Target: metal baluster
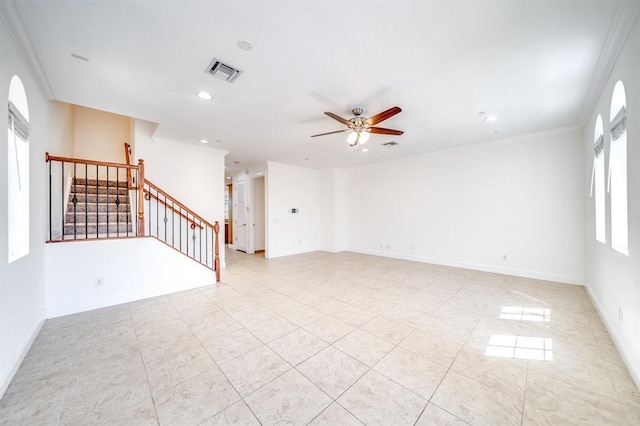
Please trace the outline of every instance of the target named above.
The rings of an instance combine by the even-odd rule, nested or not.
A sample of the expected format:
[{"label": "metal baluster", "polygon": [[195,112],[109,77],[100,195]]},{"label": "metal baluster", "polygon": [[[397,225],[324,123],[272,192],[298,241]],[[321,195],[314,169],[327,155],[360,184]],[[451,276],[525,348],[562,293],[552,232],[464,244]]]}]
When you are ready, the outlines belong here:
[{"label": "metal baluster", "polygon": [[61,200],[62,216],[61,220],[62,230],[62,240],[64,240],[65,234],[65,227],[67,208],[67,200],[64,199],[65,192],[64,177],[64,160],[61,163]]},{"label": "metal baluster", "polygon": [[[109,237],[109,166],[106,166],[106,231],[106,235],[108,239]],[[97,184],[98,186],[99,182],[97,179]]]},{"label": "metal baluster", "polygon": [[173,200],[172,201],[172,247],[176,248],[175,247],[174,229],[175,227],[175,206]]},{"label": "metal baluster", "polygon": [[199,226],[200,224],[199,233],[199,260],[201,264],[202,262],[202,238],[201,240],[202,234],[202,223],[200,219],[199,221]]},{"label": "metal baluster", "polygon": [[74,185],[74,195],[72,201],[74,206],[73,211],[74,209],[73,218],[73,229],[74,239],[76,239],[76,213],[77,215],[76,207],[78,200],[77,201],[76,184],[76,163],[74,163],[74,175],[73,179]]},{"label": "metal baluster", "polygon": [[159,233],[159,203],[160,201],[159,196],[159,192],[157,188],[156,190],[156,236],[158,239],[160,238]]},{"label": "metal baluster", "polygon": [[[205,266],[208,266],[208,232],[206,228],[205,231]],[[208,229],[208,226],[207,227]]]},{"label": "metal baluster", "polygon": [[52,239],[52,186],[52,175],[51,171],[52,165],[51,166],[52,161],[50,159],[49,162],[49,241],[53,240]]},{"label": "metal baluster", "polygon": [[192,223],[191,227],[192,231],[192,235],[193,247],[192,257],[195,261],[195,254],[196,256],[195,249],[195,242],[196,238],[195,231],[196,226],[195,221],[195,217],[196,216],[192,215],[193,219],[192,218]]},{"label": "metal baluster", "polygon": [[149,223],[148,230],[150,236],[151,234],[151,193],[152,189],[150,185],[149,186],[148,191],[147,196],[148,194],[148,209]]},{"label": "metal baluster", "polygon": [[179,208],[179,248],[182,253],[182,229],[181,225],[182,219],[182,209],[180,205]]},{"label": "metal baluster", "polygon": [[[134,183],[138,181],[138,171],[136,167],[135,172],[135,181],[133,182],[135,187],[135,208],[136,216],[135,216],[137,219],[138,205],[138,187],[136,183]],[[130,205],[129,203],[129,208],[127,212],[128,221],[131,214]],[[136,222],[136,236],[138,232],[137,224],[137,220]],[[130,195],[129,188],[127,189],[127,193],[128,197]],[[131,220],[133,222],[132,217]]]},{"label": "metal baluster", "polygon": [[167,199],[165,195],[164,197],[164,233],[163,240],[166,244],[167,242],[167,220],[168,222],[167,213]]},{"label": "metal baluster", "polygon": [[119,205],[120,203],[119,198],[120,194],[119,177],[119,167],[116,167],[116,198],[115,202],[116,206],[117,228],[117,237],[119,237]]},{"label": "metal baluster", "polygon": [[88,211],[87,207],[88,203],[88,166],[89,165],[85,164],[85,239],[88,239]]},{"label": "metal baluster", "polygon": [[[99,227],[98,225],[100,209],[99,208],[99,198],[100,197],[96,196],[96,238],[99,238]],[[99,167],[100,166],[96,165],[96,190],[98,193],[98,185]]]}]

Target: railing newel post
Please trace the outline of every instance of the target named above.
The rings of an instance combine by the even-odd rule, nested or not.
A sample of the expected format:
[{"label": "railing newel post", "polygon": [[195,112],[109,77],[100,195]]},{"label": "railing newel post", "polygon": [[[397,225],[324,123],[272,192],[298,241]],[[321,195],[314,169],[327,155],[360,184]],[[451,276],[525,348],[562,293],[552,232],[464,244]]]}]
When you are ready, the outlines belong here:
[{"label": "railing newel post", "polygon": [[213,228],[215,233],[215,242],[214,253],[215,251],[214,260],[214,265],[216,277],[216,282],[221,282],[220,275],[220,270],[219,247],[219,236],[220,226],[218,221],[216,220]]},{"label": "railing newel post", "polygon": [[138,180],[137,184],[138,188],[138,219],[137,236],[144,236],[145,232],[144,215],[144,183],[145,179],[144,168],[144,160],[139,158],[138,163]]}]

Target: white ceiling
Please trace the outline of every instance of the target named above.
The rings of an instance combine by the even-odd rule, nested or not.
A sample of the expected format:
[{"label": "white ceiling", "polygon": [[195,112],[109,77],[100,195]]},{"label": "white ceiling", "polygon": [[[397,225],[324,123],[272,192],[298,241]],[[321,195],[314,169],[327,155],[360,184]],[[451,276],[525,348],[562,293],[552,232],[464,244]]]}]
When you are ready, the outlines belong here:
[{"label": "white ceiling", "polygon": [[[16,6],[36,55],[56,99],[159,123],[155,136],[195,144],[202,138],[210,139],[209,147],[228,150],[227,166],[243,168],[267,160],[317,168],[353,166],[487,140],[576,125],[620,0],[371,0],[365,1],[311,0],[179,0],[17,0]],[[403,136],[372,135],[365,154],[347,146],[344,133],[311,139],[312,134],[342,129],[342,125],[322,113],[328,110],[349,119],[351,107],[362,107],[366,117],[398,104],[404,111],[379,126],[404,130]],[[204,73],[214,56],[244,71],[232,85]],[[497,122],[487,124],[477,115],[481,111],[500,116]],[[255,49],[245,52],[236,45],[240,39],[250,39]],[[215,99],[203,102],[194,95],[202,89],[211,92]],[[380,146],[391,139],[401,144],[393,149]],[[71,57],[72,53],[89,58],[88,62]]]}]

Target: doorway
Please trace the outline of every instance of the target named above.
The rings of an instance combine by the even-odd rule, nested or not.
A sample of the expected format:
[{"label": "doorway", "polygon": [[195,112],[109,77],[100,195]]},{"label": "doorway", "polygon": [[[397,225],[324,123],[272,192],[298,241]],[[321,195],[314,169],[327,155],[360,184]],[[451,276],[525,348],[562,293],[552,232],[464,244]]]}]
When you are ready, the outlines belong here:
[{"label": "doorway", "polygon": [[253,206],[252,229],[253,234],[251,238],[252,243],[251,252],[257,252],[264,251],[266,246],[266,227],[265,190],[265,176],[258,176],[253,179],[252,192],[252,199],[251,201]]},{"label": "doorway", "polygon": [[234,248],[237,250],[247,252],[247,207],[245,201],[245,181],[240,181],[235,184],[235,189],[233,198],[234,200],[233,207],[234,205],[233,224],[233,238]]}]

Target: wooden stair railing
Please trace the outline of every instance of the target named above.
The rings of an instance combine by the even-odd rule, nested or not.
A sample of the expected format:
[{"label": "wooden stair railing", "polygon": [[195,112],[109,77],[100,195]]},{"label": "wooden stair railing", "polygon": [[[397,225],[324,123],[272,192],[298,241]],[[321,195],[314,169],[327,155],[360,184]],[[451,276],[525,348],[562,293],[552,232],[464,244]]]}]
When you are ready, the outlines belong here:
[{"label": "wooden stair railing", "polygon": [[[215,271],[216,281],[220,282],[219,236],[220,227],[217,220],[213,225],[145,178],[144,162],[141,158],[136,165],[130,164],[130,146],[125,143],[126,164],[47,155],[45,159],[49,166],[49,242],[126,238],[152,236]],[[160,232],[160,205],[164,213],[164,232]],[[167,238],[170,225],[172,232],[171,241]],[[180,239],[175,243],[176,229]],[[153,216],[153,207],[155,207],[155,222]],[[171,213],[171,225],[167,224]],[[186,230],[183,235],[183,222]],[[145,201],[147,210],[145,215]]]},{"label": "wooden stair railing", "polygon": [[[138,175],[138,182],[142,183],[139,193],[147,201],[148,215],[147,219],[148,233],[152,236],[216,272],[216,280],[220,282],[219,235],[220,227],[217,221],[213,225],[195,212],[143,176]],[[189,253],[189,243],[183,244],[182,228],[181,223],[183,219],[185,223],[185,231],[192,230],[192,249]],[[131,165],[131,144],[124,142],[125,159]],[[204,232],[205,261],[202,261],[202,236]],[[209,242],[214,245],[211,250],[214,255],[211,265],[210,261]],[[161,205],[164,215],[162,219],[164,227],[160,228]],[[178,229],[178,244],[175,240],[176,225]],[[155,203],[155,222],[153,216],[153,203]],[[171,242],[168,233],[171,228]],[[174,219],[178,215],[178,224]],[[169,216],[171,216],[171,225],[169,225]],[[209,232],[211,232],[211,242],[209,238]],[[195,242],[199,243],[197,248]],[[196,228],[198,233],[196,238]],[[154,222],[156,226],[152,227]]]},{"label": "wooden stair railing", "polygon": [[[125,142],[124,144],[126,165],[130,165],[131,163],[131,145]],[[130,169],[127,169],[127,179],[128,185],[130,189],[133,189],[132,186],[134,183],[132,178],[131,171]]]},{"label": "wooden stair railing", "polygon": [[[216,272],[216,277],[219,282],[219,239],[218,235],[220,227],[217,221],[212,224],[152,182],[144,178],[143,185],[144,198],[147,203],[147,222],[149,235],[153,236],[168,245]],[[213,259],[209,255],[213,253]]]}]

